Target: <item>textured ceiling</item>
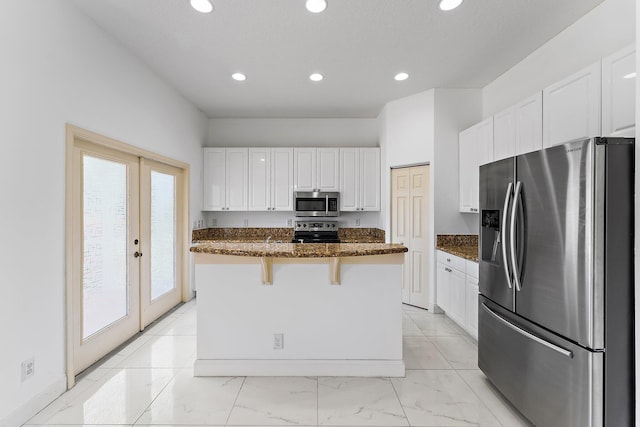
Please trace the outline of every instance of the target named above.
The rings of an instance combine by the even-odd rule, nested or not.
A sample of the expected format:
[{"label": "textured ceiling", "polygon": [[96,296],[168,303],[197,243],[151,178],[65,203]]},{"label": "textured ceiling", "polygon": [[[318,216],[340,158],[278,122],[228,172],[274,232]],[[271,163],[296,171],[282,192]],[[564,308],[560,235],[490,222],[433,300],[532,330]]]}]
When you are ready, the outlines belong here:
[{"label": "textured ceiling", "polygon": [[[449,12],[440,12],[437,0],[329,0],[329,8],[317,16],[306,11],[303,0],[212,0],[216,10],[208,15],[195,12],[186,0],[73,0],[77,7],[122,43],[210,117],[376,117],[386,102],[435,87],[480,89],[602,2],[602,0],[466,0],[459,9]],[[244,72],[249,78],[240,84],[229,77],[236,71]],[[411,77],[403,82],[395,82],[392,77],[399,71],[407,71]],[[324,81],[314,84],[307,79],[312,72],[324,73]]]}]

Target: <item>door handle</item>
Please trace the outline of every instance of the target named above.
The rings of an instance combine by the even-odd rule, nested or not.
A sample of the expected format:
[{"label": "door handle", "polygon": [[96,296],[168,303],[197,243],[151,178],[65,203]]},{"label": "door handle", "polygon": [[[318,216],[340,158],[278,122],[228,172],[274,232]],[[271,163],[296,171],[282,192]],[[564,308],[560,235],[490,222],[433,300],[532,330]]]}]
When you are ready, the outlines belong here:
[{"label": "door handle", "polygon": [[507,282],[508,288],[512,289],[511,276],[509,269],[507,254],[507,224],[509,201],[510,200],[513,187],[513,183],[511,181],[508,185],[506,193],[505,198],[502,216],[501,232],[502,248],[503,271],[504,271]]},{"label": "door handle", "polygon": [[514,331],[540,344],[569,358],[573,358],[573,354],[572,351],[563,348],[547,341],[517,326],[505,319],[497,313],[496,313],[483,302],[482,305],[483,309],[497,320]]},{"label": "door handle", "polygon": [[513,282],[517,291],[521,291],[520,274],[518,270],[516,246],[516,223],[518,203],[521,197],[522,182],[518,181],[515,188],[513,204],[512,204],[510,224],[510,256],[513,274]]},{"label": "door handle", "polygon": [[136,251],[134,254],[134,256],[135,258],[142,257],[143,254],[140,252]]}]

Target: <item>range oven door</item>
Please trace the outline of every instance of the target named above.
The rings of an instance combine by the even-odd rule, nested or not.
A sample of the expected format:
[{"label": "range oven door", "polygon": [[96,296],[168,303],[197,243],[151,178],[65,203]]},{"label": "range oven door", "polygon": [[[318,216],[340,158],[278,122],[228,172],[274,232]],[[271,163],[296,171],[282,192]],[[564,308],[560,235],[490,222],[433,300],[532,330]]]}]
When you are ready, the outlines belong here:
[{"label": "range oven door", "polygon": [[603,425],[604,353],[589,351],[547,331],[542,329],[480,296],[479,309],[478,363],[480,368],[501,392],[531,421],[537,426],[594,427]]}]

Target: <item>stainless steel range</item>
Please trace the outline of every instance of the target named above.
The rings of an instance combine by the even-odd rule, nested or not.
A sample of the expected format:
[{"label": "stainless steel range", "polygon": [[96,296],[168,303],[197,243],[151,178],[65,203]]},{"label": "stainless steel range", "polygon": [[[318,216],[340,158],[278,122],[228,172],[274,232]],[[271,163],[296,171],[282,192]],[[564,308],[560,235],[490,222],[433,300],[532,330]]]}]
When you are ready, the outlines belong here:
[{"label": "stainless steel range", "polygon": [[340,243],[338,235],[339,228],[337,221],[309,220],[300,220],[295,222],[293,243]]}]

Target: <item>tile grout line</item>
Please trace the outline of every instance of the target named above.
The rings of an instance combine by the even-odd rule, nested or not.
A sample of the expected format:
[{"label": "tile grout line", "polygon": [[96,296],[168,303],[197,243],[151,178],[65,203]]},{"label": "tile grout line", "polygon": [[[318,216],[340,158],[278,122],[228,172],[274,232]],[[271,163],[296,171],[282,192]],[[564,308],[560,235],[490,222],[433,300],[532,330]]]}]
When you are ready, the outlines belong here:
[{"label": "tile grout line", "polygon": [[245,377],[241,377],[243,378],[241,386],[239,388],[235,398],[224,423],[225,426],[227,426],[231,415],[236,404],[239,396],[243,388],[247,378],[245,375]]},{"label": "tile grout line", "polygon": [[150,409],[153,404],[167,387],[173,382],[174,382],[178,372],[181,369],[172,369],[174,370],[174,374],[171,378],[152,400],[149,404],[141,413],[131,425],[132,426],[134,426],[146,412]]},{"label": "tile grout line", "polygon": [[[409,420],[404,407],[400,398],[398,392],[392,379],[391,378],[387,378],[388,380],[391,384],[397,399],[399,403],[405,418],[408,426],[411,426],[411,422]],[[406,369],[404,379],[406,380]]]},{"label": "tile grout line", "polygon": [[480,396],[458,371],[459,370],[455,369],[456,374],[471,391],[488,411],[493,415],[500,425],[504,427],[504,425],[500,419],[484,401]]}]

